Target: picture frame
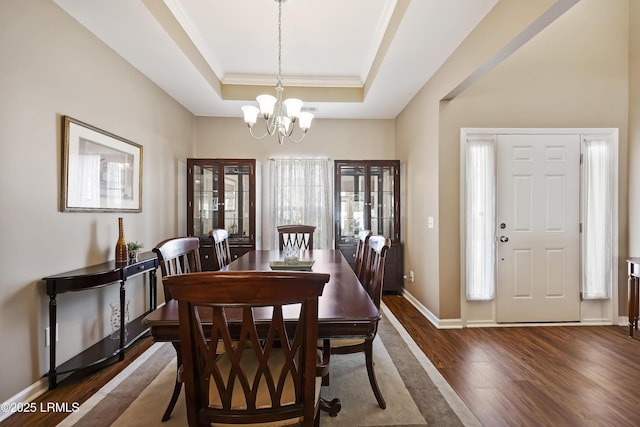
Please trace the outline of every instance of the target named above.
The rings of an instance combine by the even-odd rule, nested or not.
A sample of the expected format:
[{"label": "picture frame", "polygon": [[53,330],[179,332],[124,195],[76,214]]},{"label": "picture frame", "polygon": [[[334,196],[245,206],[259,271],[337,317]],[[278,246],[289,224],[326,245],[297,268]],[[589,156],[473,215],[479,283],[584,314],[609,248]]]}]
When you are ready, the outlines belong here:
[{"label": "picture frame", "polygon": [[62,131],[62,171],[60,204],[62,212],[142,212],[142,164],[143,146],[67,116],[63,116]]}]

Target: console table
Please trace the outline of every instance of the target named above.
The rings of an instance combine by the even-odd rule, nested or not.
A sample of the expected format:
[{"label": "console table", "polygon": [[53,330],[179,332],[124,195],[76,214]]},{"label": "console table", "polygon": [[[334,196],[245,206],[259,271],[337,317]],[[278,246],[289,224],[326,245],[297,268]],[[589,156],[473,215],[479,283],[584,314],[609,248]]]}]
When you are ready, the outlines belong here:
[{"label": "console table", "polygon": [[[156,278],[156,271],[159,265],[157,257],[154,252],[145,252],[140,254],[137,262],[132,263],[111,261],[100,264],[50,276],[43,278],[46,282],[46,292],[50,299],[49,304],[49,324],[50,368],[48,373],[49,389],[56,388],[58,375],[65,374],[87,368],[96,368],[115,360],[116,355],[120,361],[124,359],[124,349],[145,333],[149,329],[142,325],[142,319],[149,313],[156,309],[157,303]],[[119,302],[120,306],[120,331],[118,340],[113,339],[109,336],[59,366],[56,366],[56,350],[57,294],[68,292],[81,291],[103,287],[114,284],[120,284]],[[127,279],[148,272],[149,280],[149,310],[125,325],[125,286]]]}]

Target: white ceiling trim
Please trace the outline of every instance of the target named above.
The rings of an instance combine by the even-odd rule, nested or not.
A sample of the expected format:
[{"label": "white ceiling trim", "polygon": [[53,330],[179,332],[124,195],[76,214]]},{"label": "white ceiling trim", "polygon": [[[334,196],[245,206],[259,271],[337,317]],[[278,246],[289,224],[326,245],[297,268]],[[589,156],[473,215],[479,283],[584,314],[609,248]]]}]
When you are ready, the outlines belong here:
[{"label": "white ceiling trim", "polygon": [[[341,87],[345,88],[362,87],[363,83],[359,78],[339,77],[310,77],[283,75],[283,85],[288,86],[319,87]],[[272,86],[275,86],[277,79],[277,75],[249,75],[245,74],[239,75],[229,74],[222,80],[222,84]]]},{"label": "white ceiling trim", "polygon": [[219,80],[223,81],[225,76],[223,67],[218,60],[215,54],[208,49],[207,45],[193,23],[188,16],[179,0],[163,0],[165,4],[174,16],[185,32],[191,40],[196,48],[201,54]]}]

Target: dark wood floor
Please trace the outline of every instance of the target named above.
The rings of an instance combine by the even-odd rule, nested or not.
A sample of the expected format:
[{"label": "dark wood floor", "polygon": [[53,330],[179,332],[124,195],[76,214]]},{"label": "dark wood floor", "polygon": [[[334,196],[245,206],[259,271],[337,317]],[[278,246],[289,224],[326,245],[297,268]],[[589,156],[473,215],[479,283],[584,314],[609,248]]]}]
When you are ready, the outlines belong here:
[{"label": "dark wood floor", "polygon": [[[384,301],[440,372],[484,426],[640,426],[640,333],[633,339],[628,338],[628,329],[623,327],[583,327],[472,328],[449,330],[438,330],[429,322],[404,298],[397,296],[384,296]],[[130,348],[124,363],[117,363],[90,375],[62,382],[55,391],[46,392],[36,402],[83,402],[151,344],[149,337]],[[11,426],[52,426],[65,418],[65,414],[35,412],[35,414],[17,414],[0,423],[0,427]]]},{"label": "dark wood floor", "polygon": [[396,296],[385,296],[384,301],[404,326],[424,352],[484,426],[640,426],[640,332],[632,340],[628,335],[628,327],[606,326],[469,328],[450,330],[437,330],[406,299]]}]

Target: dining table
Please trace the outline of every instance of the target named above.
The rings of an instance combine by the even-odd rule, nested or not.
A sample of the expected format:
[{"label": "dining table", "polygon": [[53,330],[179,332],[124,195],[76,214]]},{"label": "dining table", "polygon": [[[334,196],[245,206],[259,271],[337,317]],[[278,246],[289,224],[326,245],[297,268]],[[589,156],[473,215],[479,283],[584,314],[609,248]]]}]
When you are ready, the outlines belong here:
[{"label": "dining table", "polygon": [[[380,318],[380,313],[341,252],[333,249],[314,249],[300,251],[298,264],[288,264],[289,268],[297,270],[310,265],[310,271],[329,274],[330,278],[318,300],[318,339],[371,338],[375,336]],[[142,322],[148,328],[155,342],[172,342],[178,351],[180,338],[178,308],[177,301],[170,299],[158,308],[146,315]],[[283,265],[284,255],[283,250],[251,250],[221,269],[225,271],[271,271],[274,265],[280,270],[288,267]],[[328,407],[322,408],[332,415],[336,414],[340,407],[339,401],[335,399],[331,402],[324,402]],[[206,334],[207,324],[211,325],[211,318],[206,311],[199,314]],[[286,321],[287,315],[285,310],[284,315]],[[292,314],[292,319],[296,317]]]}]

